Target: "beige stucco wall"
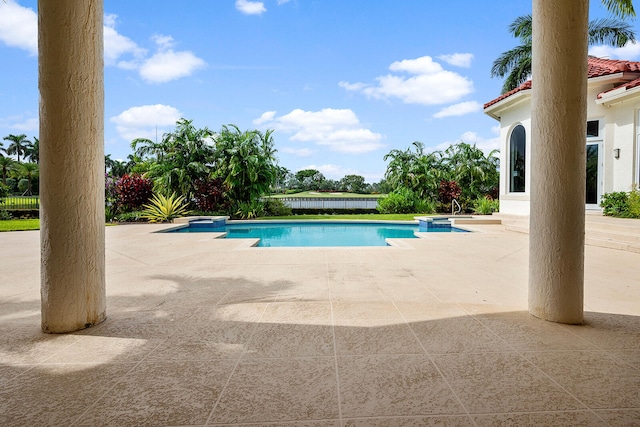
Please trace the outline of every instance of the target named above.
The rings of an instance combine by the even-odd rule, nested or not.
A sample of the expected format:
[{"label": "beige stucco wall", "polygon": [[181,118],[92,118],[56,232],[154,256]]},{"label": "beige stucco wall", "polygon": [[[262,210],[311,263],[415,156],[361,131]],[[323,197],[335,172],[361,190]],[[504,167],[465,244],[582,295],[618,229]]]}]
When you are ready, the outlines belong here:
[{"label": "beige stucco wall", "polygon": [[[601,164],[601,194],[616,191],[629,191],[634,183],[637,183],[639,155],[635,136],[640,133],[637,119],[640,108],[640,93],[610,103],[596,103],[597,95],[612,88],[615,84],[609,79],[600,78],[591,80],[588,89],[588,120],[601,120],[602,166]],[[531,94],[517,94],[518,101],[507,104],[499,109],[500,123],[500,212],[519,215],[528,215],[530,210],[531,156],[531,145],[536,143],[531,139]],[[524,125],[526,131],[527,143],[526,191],[522,193],[509,193],[509,142],[512,129],[518,124]],[[620,159],[613,158],[615,148],[620,148]],[[599,140],[595,138],[589,142]]]}]

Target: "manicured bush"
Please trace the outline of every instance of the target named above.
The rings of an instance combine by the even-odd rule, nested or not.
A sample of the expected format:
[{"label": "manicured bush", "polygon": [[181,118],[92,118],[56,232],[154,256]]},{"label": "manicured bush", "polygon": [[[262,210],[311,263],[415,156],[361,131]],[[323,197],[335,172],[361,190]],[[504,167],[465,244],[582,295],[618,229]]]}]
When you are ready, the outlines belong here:
[{"label": "manicured bush", "polygon": [[148,202],[152,196],[153,192],[153,185],[150,179],[145,178],[140,175],[135,174],[131,175],[125,174],[115,183],[115,191],[117,195],[116,200],[119,211],[124,212],[133,211],[138,209],[144,204]]}]

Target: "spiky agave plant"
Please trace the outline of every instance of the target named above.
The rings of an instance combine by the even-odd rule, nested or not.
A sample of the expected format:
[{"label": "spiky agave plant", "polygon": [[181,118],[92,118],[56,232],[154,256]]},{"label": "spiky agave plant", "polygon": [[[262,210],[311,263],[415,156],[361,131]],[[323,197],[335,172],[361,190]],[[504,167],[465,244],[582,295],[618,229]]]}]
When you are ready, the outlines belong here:
[{"label": "spiky agave plant", "polygon": [[140,217],[147,219],[150,223],[167,222],[171,222],[176,218],[187,215],[189,212],[186,205],[184,204],[185,196],[177,196],[173,192],[169,197],[159,194],[155,195],[150,199],[150,203],[142,206],[145,208]]}]

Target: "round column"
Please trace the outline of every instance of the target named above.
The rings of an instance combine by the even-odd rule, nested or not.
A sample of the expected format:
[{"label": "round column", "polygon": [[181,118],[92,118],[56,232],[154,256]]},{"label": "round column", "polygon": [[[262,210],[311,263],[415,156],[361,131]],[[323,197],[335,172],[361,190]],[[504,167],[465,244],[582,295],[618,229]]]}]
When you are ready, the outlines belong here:
[{"label": "round column", "polygon": [[103,32],[103,0],[39,0],[38,7],[40,119],[41,287],[41,330],[50,333],[65,333],[89,327],[104,320],[106,315],[105,276],[104,152],[103,143],[104,121]]},{"label": "round column", "polygon": [[532,99],[531,184],[529,279],[529,311],[533,315],[546,320],[563,323],[576,324],[583,322],[585,202],[587,56],[588,0],[534,0],[533,4]]}]

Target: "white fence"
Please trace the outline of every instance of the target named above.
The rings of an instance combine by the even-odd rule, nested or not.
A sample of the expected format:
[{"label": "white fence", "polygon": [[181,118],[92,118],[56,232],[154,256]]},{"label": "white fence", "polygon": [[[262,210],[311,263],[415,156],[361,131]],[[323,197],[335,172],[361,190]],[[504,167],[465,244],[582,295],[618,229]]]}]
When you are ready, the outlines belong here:
[{"label": "white fence", "polygon": [[368,210],[376,209],[378,198],[305,198],[287,197],[285,198],[279,198],[283,203],[293,209],[370,209]]}]

